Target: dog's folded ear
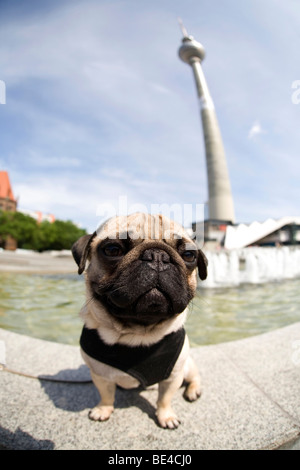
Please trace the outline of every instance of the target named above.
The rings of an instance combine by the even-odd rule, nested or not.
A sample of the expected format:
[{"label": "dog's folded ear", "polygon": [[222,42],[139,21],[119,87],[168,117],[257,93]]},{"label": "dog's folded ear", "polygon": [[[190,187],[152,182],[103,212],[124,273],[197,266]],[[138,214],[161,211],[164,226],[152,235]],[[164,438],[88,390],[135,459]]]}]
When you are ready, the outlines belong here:
[{"label": "dog's folded ear", "polygon": [[199,276],[201,280],[205,280],[207,276],[207,271],[208,261],[202,250],[198,249],[198,254],[197,259],[198,257],[197,264],[198,268]]},{"label": "dog's folded ear", "polygon": [[78,266],[78,274],[82,274],[85,268],[87,259],[88,259],[90,250],[90,245],[92,241],[96,234],[96,232],[93,232],[95,233],[89,235],[85,235],[79,238],[73,245],[71,249],[73,257]]}]

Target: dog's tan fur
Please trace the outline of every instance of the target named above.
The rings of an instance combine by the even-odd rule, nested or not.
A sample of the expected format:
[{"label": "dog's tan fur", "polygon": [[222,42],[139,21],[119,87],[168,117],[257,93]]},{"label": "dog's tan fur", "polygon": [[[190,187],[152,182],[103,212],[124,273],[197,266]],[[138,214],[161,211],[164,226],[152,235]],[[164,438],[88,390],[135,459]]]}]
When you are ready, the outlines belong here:
[{"label": "dog's tan fur", "polygon": [[[184,263],[176,250],[178,237],[183,239],[187,246],[196,248],[193,242],[180,225],[160,215],[152,216],[138,213],[127,217],[118,217],[111,219],[101,227],[91,241],[86,259],[78,261],[78,254],[76,261],[82,270],[87,259],[91,264],[97,256],[97,248],[102,241],[108,238],[123,238],[125,231],[132,241],[132,248],[120,262],[119,269],[124,270],[148,248],[158,247],[171,254],[180,268],[184,271],[187,285],[195,292],[197,284],[196,270],[189,271],[185,267]],[[99,336],[108,344],[124,344],[129,346],[150,345],[159,341],[165,336],[180,329],[186,320],[187,308],[181,313],[165,320],[151,325],[125,323],[112,316],[106,307],[99,302],[93,300],[92,290],[89,275],[89,267],[85,272],[87,301],[81,310],[80,314],[87,328],[97,329]],[[189,343],[186,335],[183,348],[168,379],[159,382],[159,388],[157,404],[157,418],[160,425],[166,428],[176,428],[180,422],[173,411],[171,405],[172,398],[185,380],[188,384],[185,391],[185,397],[190,401],[194,401],[199,397],[201,392],[200,377],[195,364],[189,354]],[[92,358],[82,351],[82,355],[91,372],[92,379],[100,394],[101,399],[98,405],[92,409],[89,416],[94,420],[104,421],[108,419],[114,410],[114,401],[116,385],[126,388],[133,388],[139,385],[138,380],[126,373]],[[111,274],[104,265],[97,262],[97,273],[100,279],[105,281]],[[202,276],[203,280],[206,276],[206,259],[202,253]]]}]

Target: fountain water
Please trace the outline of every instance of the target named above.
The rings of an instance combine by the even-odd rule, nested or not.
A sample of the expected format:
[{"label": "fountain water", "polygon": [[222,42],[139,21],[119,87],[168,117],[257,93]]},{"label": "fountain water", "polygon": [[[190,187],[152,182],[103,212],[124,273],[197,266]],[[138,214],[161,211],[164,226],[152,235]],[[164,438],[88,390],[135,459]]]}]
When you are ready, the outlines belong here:
[{"label": "fountain water", "polygon": [[209,262],[207,280],[201,283],[201,287],[211,288],[214,287],[220,287],[235,286],[246,283],[250,283],[255,284],[294,278],[300,276],[300,247],[284,246],[282,247],[252,247],[229,251],[211,252],[205,252]]}]

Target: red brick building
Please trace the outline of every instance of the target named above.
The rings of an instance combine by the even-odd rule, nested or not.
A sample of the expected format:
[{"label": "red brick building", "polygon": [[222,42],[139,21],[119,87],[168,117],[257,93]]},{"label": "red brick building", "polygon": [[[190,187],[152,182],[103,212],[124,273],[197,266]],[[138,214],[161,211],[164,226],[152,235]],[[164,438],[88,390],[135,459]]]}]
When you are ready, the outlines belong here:
[{"label": "red brick building", "polygon": [[[0,171],[0,210],[7,211],[15,212],[17,207],[17,201],[14,196],[11,186],[8,173],[5,171]],[[17,243],[15,239],[8,235],[5,240],[0,238],[0,246],[8,250],[15,250],[17,247]]]},{"label": "red brick building", "polygon": [[14,196],[13,193],[10,182],[8,173],[5,171],[0,171],[0,210],[8,211],[12,211],[15,212],[17,207],[17,201]]}]

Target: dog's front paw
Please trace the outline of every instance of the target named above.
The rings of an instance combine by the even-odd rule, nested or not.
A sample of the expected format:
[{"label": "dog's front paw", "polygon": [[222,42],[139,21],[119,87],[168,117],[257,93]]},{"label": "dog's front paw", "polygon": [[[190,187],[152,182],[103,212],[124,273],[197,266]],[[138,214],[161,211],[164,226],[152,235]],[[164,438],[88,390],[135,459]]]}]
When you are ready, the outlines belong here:
[{"label": "dog's front paw", "polygon": [[171,429],[175,429],[180,425],[180,421],[175,414],[172,409],[168,409],[166,410],[157,410],[156,414],[159,424],[162,428]]},{"label": "dog's front paw", "polygon": [[91,420],[98,421],[105,421],[109,419],[114,410],[114,407],[112,406],[95,406],[89,413],[89,417]]},{"label": "dog's front paw", "polygon": [[183,395],[186,400],[190,402],[192,402],[198,399],[201,395],[202,389],[199,381],[195,381],[188,384]]}]

